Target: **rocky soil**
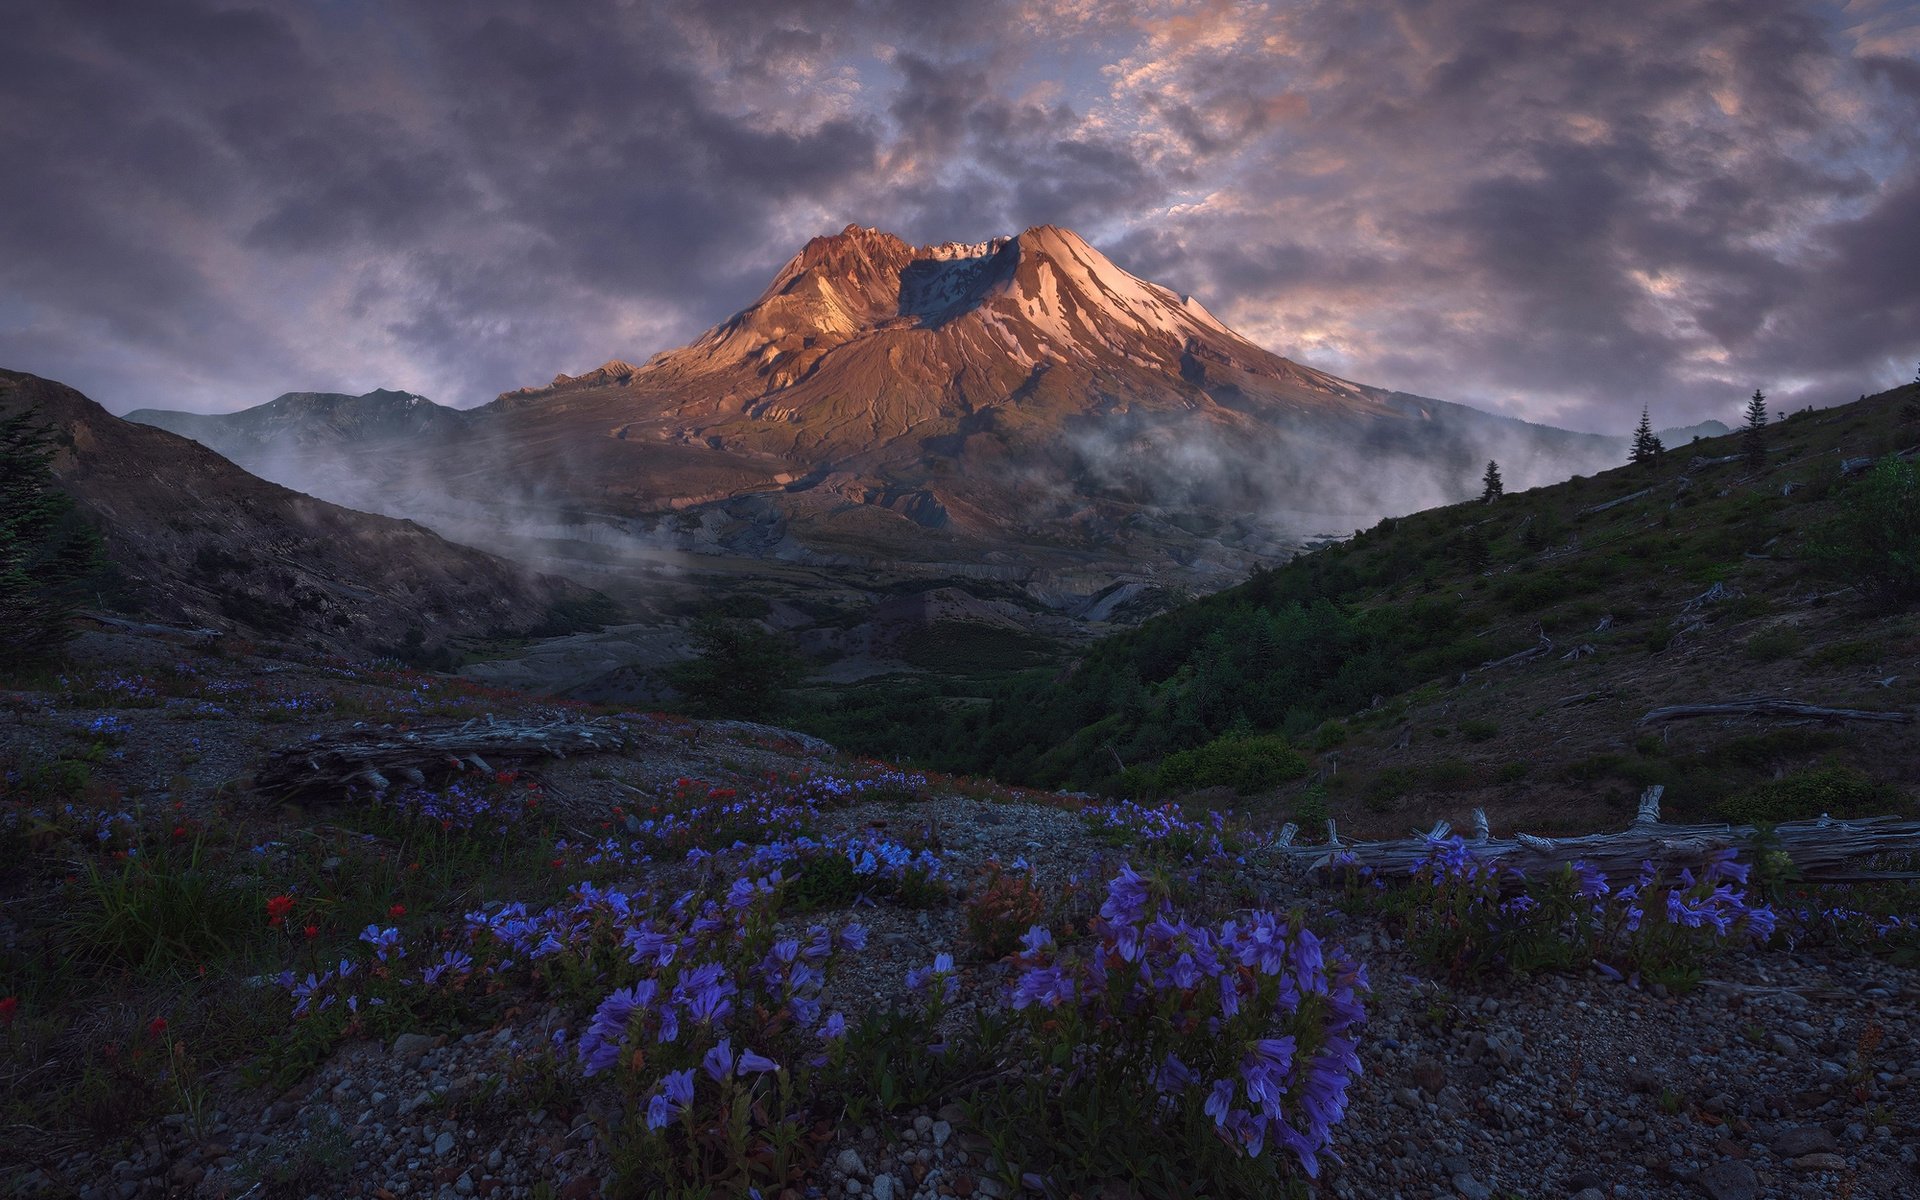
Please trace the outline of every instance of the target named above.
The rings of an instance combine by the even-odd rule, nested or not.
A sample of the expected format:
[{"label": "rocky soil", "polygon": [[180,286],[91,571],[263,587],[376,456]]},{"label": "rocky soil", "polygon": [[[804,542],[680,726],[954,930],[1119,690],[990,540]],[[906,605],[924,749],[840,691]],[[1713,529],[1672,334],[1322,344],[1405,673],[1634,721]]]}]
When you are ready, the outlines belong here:
[{"label": "rocky soil", "polygon": [[[1394,1198],[1899,1197],[1920,1192],[1920,971],[1871,956],[1779,949],[1716,957],[1701,986],[1681,996],[1613,981],[1597,971],[1450,987],[1420,971],[1391,922],[1334,908],[1331,897],[1286,866],[1253,858],[1238,874],[1266,907],[1302,907],[1316,926],[1367,962],[1375,990],[1361,1050],[1364,1070],[1315,1195]],[[9,1194],[116,1200],[165,1196],[573,1197],[599,1195],[609,1167],[600,1131],[625,1100],[550,1048],[583,1014],[529,1000],[486,1027],[347,1042],[293,1083],[264,1084],[242,1059],[210,1065],[200,1100],[106,1137],[24,1125],[0,1138],[0,1166]],[[1067,799],[949,781],[914,805],[865,803],[834,811],[826,833],[909,830],[947,863],[961,889],[935,908],[864,907],[872,951],[834,976],[835,1001],[851,1009],[896,995],[904,971],[948,950],[961,960],[965,1007],[1001,995],[1009,969],[969,953],[961,904],[984,863],[1026,859],[1042,881],[1108,871],[1125,852],[1100,840]],[[130,727],[102,770],[127,797],[199,807],[240,788],[265,747],[351,723],[340,702],[361,713],[441,686],[434,678],[372,677],[311,664],[208,660],[201,670],[334,697],[334,708],[271,723],[236,715],[190,720],[156,707],[75,706],[53,681],[7,693],[0,721],[0,759],[52,752],[81,725],[111,715]],[[1006,1197],[1005,1172],[959,1093],[937,1104],[823,1127],[814,1171],[796,1196]],[[724,783],[789,771],[853,768],[822,747],[773,729],[631,718],[628,753],[548,764],[541,781],[572,824],[614,821],[612,806],[682,776]],[[28,879],[9,882],[0,943],[14,945],[29,910]],[[129,663],[142,648],[124,637],[97,638],[81,652]],[[259,805],[262,836],[289,823],[320,818]],[[511,709],[530,701],[469,695],[459,702]],[[148,643],[143,652],[162,661],[176,648]],[[279,993],[257,978],[263,1004]]]}]

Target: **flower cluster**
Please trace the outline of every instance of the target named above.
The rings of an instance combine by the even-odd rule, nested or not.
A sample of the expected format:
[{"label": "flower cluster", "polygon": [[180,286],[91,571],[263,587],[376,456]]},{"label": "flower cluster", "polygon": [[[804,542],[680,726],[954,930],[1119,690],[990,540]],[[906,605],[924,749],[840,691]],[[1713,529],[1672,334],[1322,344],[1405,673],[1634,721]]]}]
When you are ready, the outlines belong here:
[{"label": "flower cluster", "polygon": [[1230,828],[1230,814],[1214,810],[1202,820],[1192,820],[1173,802],[1154,807],[1124,799],[1105,804],[1089,804],[1081,810],[1092,832],[1113,844],[1134,847],[1138,852],[1155,858],[1193,863],[1244,862],[1245,837]]},{"label": "flower cluster", "polygon": [[1772,908],[1751,898],[1746,888],[1749,871],[1730,847],[1708,853],[1699,870],[1682,869],[1674,879],[1645,861],[1635,878],[1617,887],[1595,865],[1579,860],[1536,880],[1494,858],[1482,858],[1458,836],[1429,840],[1425,857],[1412,868],[1415,886],[1406,899],[1411,944],[1426,959],[1458,976],[1485,970],[1535,971],[1595,962],[1603,971],[1624,978],[1647,970],[1668,982],[1684,982],[1702,956],[1721,945],[1767,941],[1780,923]]},{"label": "flower cluster", "polygon": [[516,771],[499,771],[483,779],[462,778],[439,790],[412,787],[375,798],[377,804],[409,818],[440,827],[445,832],[481,829],[503,835],[539,808],[540,792],[538,785],[522,785]]},{"label": "flower cluster", "polygon": [[1347,1087],[1359,1067],[1355,1037],[1365,1018],[1362,996],[1368,990],[1364,969],[1300,924],[1264,910],[1213,927],[1186,921],[1167,904],[1165,886],[1123,865],[1093,923],[1094,944],[1089,952],[1069,953],[1045,927],[1032,927],[1023,941],[1009,1003],[1034,1015],[1035,1035],[1045,1053],[1039,1061],[1069,1061],[1067,1085],[1145,1094],[1161,1109],[1205,1113],[1223,1146],[1256,1159],[1270,1143],[1289,1151],[1312,1176],[1345,1109]]}]

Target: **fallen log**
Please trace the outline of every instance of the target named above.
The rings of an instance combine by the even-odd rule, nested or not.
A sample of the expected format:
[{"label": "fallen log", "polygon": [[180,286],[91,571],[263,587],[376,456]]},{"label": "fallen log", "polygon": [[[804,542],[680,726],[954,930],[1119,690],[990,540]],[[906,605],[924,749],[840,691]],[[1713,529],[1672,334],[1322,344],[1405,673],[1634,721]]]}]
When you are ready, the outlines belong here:
[{"label": "fallen log", "polygon": [[340,799],[357,792],[384,793],[398,780],[421,787],[472,771],[491,772],[501,765],[576,754],[614,752],[624,749],[627,742],[619,726],[605,719],[585,720],[569,716],[499,721],[491,717],[404,729],[356,725],[353,729],[274,749],[255,780],[257,789],[272,794],[310,799]]},{"label": "fallen log", "polygon": [[1473,670],[1483,671],[1520,664],[1550,653],[1556,648],[1552,639],[1543,633],[1537,643],[1531,647],[1499,659],[1486,661]]},{"label": "fallen log", "polygon": [[1656,488],[1649,487],[1625,496],[1582,509],[1575,515],[1580,516],[1596,514],[1645,497],[1651,494]]},{"label": "fallen log", "polygon": [[[1672,870],[1701,867],[1711,852],[1727,848],[1744,849],[1759,835],[1752,826],[1667,824],[1659,819],[1659,788],[1643,797],[1640,815],[1626,830],[1558,839],[1519,834],[1509,838],[1487,837],[1484,812],[1475,811],[1475,833],[1465,846],[1479,860],[1497,862],[1531,876],[1549,873],[1577,860],[1589,865],[1613,880],[1636,877],[1647,862]],[[1886,817],[1839,821],[1823,816],[1818,819],[1776,825],[1767,839],[1768,850],[1787,855],[1803,879],[1814,882],[1842,882],[1860,879],[1859,861],[1888,853],[1920,853],[1920,820]],[[1312,857],[1308,872],[1324,881],[1338,868],[1365,867],[1384,877],[1406,876],[1428,859],[1433,838],[1444,838],[1449,831],[1444,821],[1429,833],[1394,841],[1303,846],[1291,844],[1273,847],[1274,852],[1293,858]]]},{"label": "fallen log", "polygon": [[1656,725],[1678,720],[1717,716],[1807,718],[1895,723],[1907,723],[1913,719],[1912,713],[1901,710],[1867,710],[1840,708],[1808,704],[1785,698],[1759,697],[1724,702],[1671,705],[1653,709],[1639,719],[1640,726]]}]

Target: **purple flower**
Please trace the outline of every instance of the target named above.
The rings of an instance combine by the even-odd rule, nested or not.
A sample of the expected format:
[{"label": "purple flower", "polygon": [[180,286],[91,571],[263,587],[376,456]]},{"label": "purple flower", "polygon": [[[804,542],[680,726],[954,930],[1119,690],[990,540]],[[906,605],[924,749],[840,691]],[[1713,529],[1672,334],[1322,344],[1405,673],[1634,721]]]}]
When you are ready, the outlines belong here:
[{"label": "purple flower", "polygon": [[828,1015],[818,1032],[818,1036],[827,1040],[837,1040],[842,1038],[846,1035],[847,1027],[846,1019],[843,1013],[836,1011]]},{"label": "purple flower", "polygon": [[739,1056],[738,1073],[742,1076],[753,1073],[762,1073],[779,1071],[779,1067],[777,1063],[751,1050],[743,1050]]},{"label": "purple flower", "polygon": [[668,1074],[662,1081],[663,1093],[671,1102],[680,1107],[684,1107],[692,1103],[695,1091],[694,1070],[690,1068]]},{"label": "purple flower", "polygon": [[1163,1060],[1155,1080],[1156,1089],[1163,1094],[1173,1094],[1182,1092],[1199,1082],[1199,1076],[1172,1052],[1168,1052]]},{"label": "purple flower", "polygon": [[1030,967],[1022,972],[1014,987],[1011,998],[1012,1005],[1017,1011],[1036,1004],[1049,1010],[1072,1000],[1074,992],[1072,980],[1057,966]]},{"label": "purple flower", "polygon": [[701,1066],[715,1081],[724,1081],[732,1072],[735,1062],[729,1039],[724,1038],[703,1057]]},{"label": "purple flower", "polygon": [[1053,935],[1047,928],[1039,925],[1033,925],[1020,939],[1022,953],[1030,955],[1038,954],[1055,946]]},{"label": "purple flower", "polygon": [[646,1123],[648,1130],[657,1130],[669,1125],[679,1111],[663,1094],[656,1093],[651,1098],[648,1105]]},{"label": "purple flower", "polygon": [[1110,923],[1121,925],[1136,925],[1144,915],[1149,898],[1148,881],[1128,865],[1122,864],[1119,874],[1110,882],[1107,899],[1099,911],[1099,915]]}]

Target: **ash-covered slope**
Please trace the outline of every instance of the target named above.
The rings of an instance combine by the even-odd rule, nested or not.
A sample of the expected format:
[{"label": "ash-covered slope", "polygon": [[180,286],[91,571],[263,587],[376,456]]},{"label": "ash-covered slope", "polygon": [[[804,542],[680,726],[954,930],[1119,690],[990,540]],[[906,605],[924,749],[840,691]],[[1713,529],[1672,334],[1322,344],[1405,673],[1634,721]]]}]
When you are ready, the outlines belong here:
[{"label": "ash-covered slope", "polygon": [[429,649],[452,637],[526,632],[555,626],[559,615],[592,600],[592,593],[561,579],[535,575],[478,550],[456,545],[413,523],[344,509],[257,478],[202,445],[159,429],[120,419],[69,387],[28,374],[0,371],[0,412],[31,408],[72,442],[55,463],[56,477],[103,529],[110,557],[147,608],[165,619],[223,626],[302,645],[362,654],[407,643],[409,630],[421,631],[414,645]]}]

